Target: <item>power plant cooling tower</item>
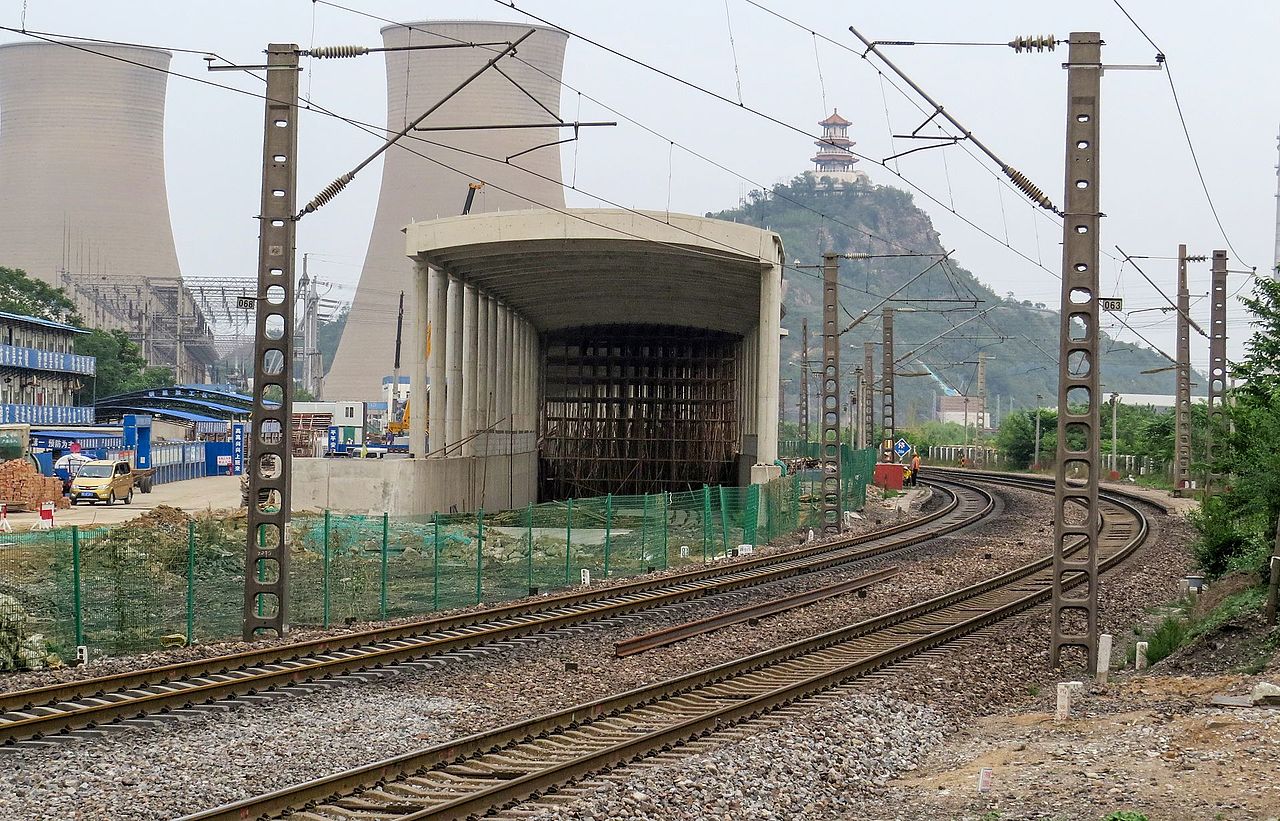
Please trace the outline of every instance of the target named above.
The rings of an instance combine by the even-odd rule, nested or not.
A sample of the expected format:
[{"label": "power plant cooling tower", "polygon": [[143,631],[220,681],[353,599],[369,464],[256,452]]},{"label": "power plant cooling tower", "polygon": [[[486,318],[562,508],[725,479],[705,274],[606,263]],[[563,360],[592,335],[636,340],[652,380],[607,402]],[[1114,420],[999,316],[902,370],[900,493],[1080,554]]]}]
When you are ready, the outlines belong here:
[{"label": "power plant cooling tower", "polygon": [[[412,132],[385,155],[381,191],[361,278],[336,357],[323,384],[326,399],[379,400],[382,378],[392,372],[399,291],[406,291],[404,328],[407,340],[415,322],[411,283],[412,263],[407,259],[403,229],[411,221],[461,214],[470,182],[487,182],[475,197],[472,213],[564,206],[559,148],[550,144],[568,135],[554,128],[517,128]],[[560,81],[567,35],[553,29],[509,23],[437,21],[390,26],[381,30],[386,47],[471,43],[508,43],[535,29],[517,51],[480,76],[423,122],[422,127],[446,127],[551,123],[559,119]],[[386,52],[388,129],[397,131],[436,103],[494,56],[502,44],[464,48]],[[402,362],[402,373],[412,372],[407,359]],[[414,348],[406,341],[404,352]]]},{"label": "power plant cooling tower", "polygon": [[60,286],[60,272],[177,278],[179,271],[166,194],[163,143],[164,111],[169,51],[86,42],[0,44],[0,224],[0,266],[23,268],[33,277]]}]

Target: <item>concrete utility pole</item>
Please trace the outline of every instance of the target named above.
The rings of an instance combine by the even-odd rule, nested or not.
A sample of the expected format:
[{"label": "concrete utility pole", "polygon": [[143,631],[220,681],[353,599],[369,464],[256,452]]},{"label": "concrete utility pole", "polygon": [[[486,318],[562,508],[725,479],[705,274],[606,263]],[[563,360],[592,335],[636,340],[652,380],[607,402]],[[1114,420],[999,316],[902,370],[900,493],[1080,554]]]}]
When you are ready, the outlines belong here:
[{"label": "concrete utility pole", "polygon": [[267,51],[264,137],[255,333],[254,382],[248,491],[243,639],[252,641],[261,630],[283,635],[288,632],[289,555],[286,536],[290,513],[290,483],[293,381],[294,283],[298,74],[299,56],[297,44],[269,44]]},{"label": "concrete utility pole", "polygon": [[318,312],[319,296],[315,280],[309,277],[308,266],[308,254],[303,254],[302,276],[298,283],[303,310],[301,322],[302,340],[301,360],[303,372],[302,381],[308,391],[319,399],[319,378],[322,370],[319,363],[318,334]]},{"label": "concrete utility pole", "polygon": [[839,332],[838,323],[838,256],[833,253],[825,253],[823,259],[823,362],[821,378],[821,443],[820,448],[823,470],[822,530],[826,534],[837,534],[841,531],[843,516],[841,509],[840,406]]},{"label": "concrete utility pole", "polygon": [[1118,407],[1120,397],[1118,393],[1112,393],[1111,398],[1111,478],[1113,480],[1118,479]]},{"label": "concrete utility pole", "polygon": [[802,374],[799,395],[799,430],[801,440],[806,443],[810,442],[810,415],[809,404],[810,382],[809,353],[809,333],[807,325],[807,319],[802,319],[802,354],[801,368]]},{"label": "concrete utility pole", "polygon": [[1041,412],[1043,403],[1043,395],[1036,394],[1037,406],[1035,410],[1035,436],[1034,445],[1033,468],[1038,470],[1040,463],[1041,422],[1042,416]]},{"label": "concrete utility pole", "polygon": [[1217,473],[1215,440],[1225,432],[1226,367],[1227,317],[1227,251],[1214,249],[1212,256],[1210,297],[1211,302],[1210,313],[1208,395],[1208,421],[1206,441],[1206,471],[1204,494],[1209,495],[1211,486],[1219,481],[1221,474]]},{"label": "concrete utility pole", "polygon": [[862,411],[861,403],[865,401],[864,372],[862,367],[858,365],[855,369],[855,387],[851,391],[851,414],[853,418],[854,432],[853,447],[860,450],[866,446],[864,423],[865,415]]},{"label": "concrete utility pole", "polygon": [[981,432],[989,427],[988,420],[986,381],[986,353],[980,351],[978,355],[977,374],[977,381],[979,405],[975,419],[975,444],[979,444],[978,455],[978,461],[985,464],[985,455],[981,448]]},{"label": "concrete utility pole", "polygon": [[[1092,673],[1096,668],[1099,524],[1098,487],[1099,447],[1099,355],[1098,306],[1099,284],[1099,126],[1102,39],[1099,32],[1072,32],[1069,36],[1063,247],[1060,328],[1055,506],[1054,570],[1052,600],[1050,667],[1061,666],[1064,647],[1084,652],[1084,666]],[[1069,449],[1068,428],[1083,431],[1086,442],[1083,451]],[[1068,557],[1067,548],[1078,546]]]},{"label": "concrete utility pole", "polygon": [[883,351],[882,378],[882,462],[893,462],[897,461],[893,448],[896,436],[894,399],[894,374],[895,366],[893,348],[893,324],[894,308],[884,308],[882,318],[882,345]]},{"label": "concrete utility pole", "polygon": [[874,437],[874,413],[875,399],[874,376],[874,365],[875,343],[868,341],[864,343],[864,352],[863,375],[865,390],[863,407],[864,447],[871,447]]},{"label": "concrete utility pole", "polygon": [[1174,489],[1175,496],[1182,496],[1189,492],[1191,459],[1190,403],[1191,399],[1190,380],[1190,353],[1189,294],[1187,278],[1187,256],[1185,243],[1178,246],[1176,343],[1175,434]]}]

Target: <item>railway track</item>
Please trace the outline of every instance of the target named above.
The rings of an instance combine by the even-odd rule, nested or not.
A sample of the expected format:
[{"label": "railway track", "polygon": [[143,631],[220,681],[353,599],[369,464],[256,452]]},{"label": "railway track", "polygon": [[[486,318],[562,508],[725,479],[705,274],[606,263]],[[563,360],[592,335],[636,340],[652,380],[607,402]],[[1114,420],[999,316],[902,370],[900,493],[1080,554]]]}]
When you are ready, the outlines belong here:
[{"label": "railway track", "polygon": [[[1046,557],[983,582],[837,630],[656,684],[510,725],[189,816],[182,821],[226,821],[287,816],[292,821],[327,821],[331,819],[456,819],[477,816],[549,793],[576,780],[662,752],[739,724],[1003,620],[1049,598],[1053,558]],[[1101,568],[1108,569],[1120,563],[1145,540],[1149,527],[1139,508],[1117,495],[1105,494],[1100,504],[1104,521],[1099,544]],[[1046,490],[1043,484],[1011,480],[1007,484]]]},{"label": "railway track", "polygon": [[948,497],[940,509],[900,525],[834,542],[592,590],[578,591],[446,617],[437,618],[119,674],[0,694],[0,745],[44,745],[91,738],[135,722],[241,705],[349,682],[416,670],[433,663],[424,659],[632,613],[773,582],[806,573],[918,549],[929,540],[974,524],[995,510],[994,497],[981,489],[940,479],[933,486]]}]

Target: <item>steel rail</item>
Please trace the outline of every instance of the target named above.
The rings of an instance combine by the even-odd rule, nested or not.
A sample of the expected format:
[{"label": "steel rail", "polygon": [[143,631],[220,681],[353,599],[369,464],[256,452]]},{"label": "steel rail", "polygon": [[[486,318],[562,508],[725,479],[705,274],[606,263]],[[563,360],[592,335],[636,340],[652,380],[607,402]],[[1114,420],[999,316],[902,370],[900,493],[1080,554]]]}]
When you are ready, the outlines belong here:
[{"label": "steel rail", "polygon": [[783,598],[750,605],[698,620],[686,622],[626,639],[615,643],[615,655],[619,658],[637,654],[681,641],[735,624],[806,606],[828,598],[862,589],[876,582],[886,580],[898,574],[896,566],[834,584],[803,591]]},{"label": "steel rail", "polygon": [[[1048,599],[1053,557],[1045,557],[982,582],[891,613],[666,681],[509,725],[188,816],[181,821],[225,821],[274,817],[278,812],[295,819],[374,817],[381,819],[456,819],[487,812],[539,795],[571,781],[659,752],[752,718],[977,630]],[[1117,497],[1106,497],[1103,515],[1105,556],[1102,567],[1109,569],[1128,557],[1148,536],[1148,521],[1135,506]]]},{"label": "steel rail", "polygon": [[94,728],[114,722],[268,691],[295,692],[291,688],[371,670],[409,669],[414,661],[434,655],[725,592],[905,550],[978,521],[995,508],[991,495],[981,491],[965,500],[942,484],[951,497],[942,509],[926,517],[832,543],[595,590],[550,597],[530,603],[499,606],[480,611],[254,651],[11,693],[0,698],[0,741],[7,744]]}]

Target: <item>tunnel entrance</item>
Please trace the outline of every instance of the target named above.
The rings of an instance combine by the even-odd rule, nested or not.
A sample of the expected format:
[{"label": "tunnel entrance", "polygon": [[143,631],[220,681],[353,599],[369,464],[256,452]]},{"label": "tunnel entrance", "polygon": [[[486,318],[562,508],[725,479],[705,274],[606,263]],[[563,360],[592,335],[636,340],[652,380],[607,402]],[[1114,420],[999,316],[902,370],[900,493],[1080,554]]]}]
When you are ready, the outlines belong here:
[{"label": "tunnel entrance", "polygon": [[553,331],[543,336],[539,493],[542,500],[689,490],[708,484],[737,484],[737,455],[740,449],[739,376],[742,336],[703,329],[660,325],[612,324]]}]

